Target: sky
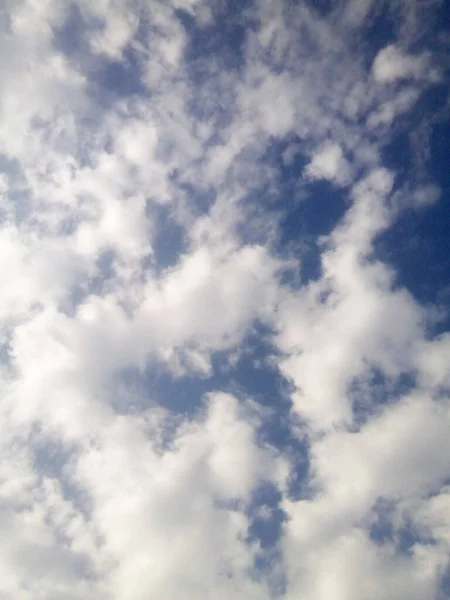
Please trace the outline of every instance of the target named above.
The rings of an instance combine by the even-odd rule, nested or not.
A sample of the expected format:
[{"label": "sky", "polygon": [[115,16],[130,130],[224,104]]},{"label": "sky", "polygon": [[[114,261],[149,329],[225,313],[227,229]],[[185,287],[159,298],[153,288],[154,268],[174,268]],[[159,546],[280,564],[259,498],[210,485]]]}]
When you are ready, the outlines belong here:
[{"label": "sky", "polygon": [[436,0],[76,0],[2,0],[0,16],[0,600],[443,600],[450,597],[450,78],[450,5]]}]

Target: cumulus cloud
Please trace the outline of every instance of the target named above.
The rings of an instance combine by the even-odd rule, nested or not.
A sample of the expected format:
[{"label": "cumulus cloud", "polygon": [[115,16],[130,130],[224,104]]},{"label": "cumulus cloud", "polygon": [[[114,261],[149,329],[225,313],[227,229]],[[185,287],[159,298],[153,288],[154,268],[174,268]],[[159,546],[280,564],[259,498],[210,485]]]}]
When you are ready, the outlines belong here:
[{"label": "cumulus cloud", "polygon": [[336,598],[343,600],[444,598],[448,560],[450,340],[443,314],[402,281],[402,268],[378,252],[383,239],[407,214],[422,215],[438,206],[441,190],[424,163],[419,178],[396,149],[418,120],[431,129],[435,104],[414,108],[445,85],[437,64],[438,43],[412,23],[422,8],[414,1],[400,12],[396,2],[388,3],[394,40],[380,50],[370,33],[379,16],[374,2],[331,3],[328,9],[304,1],[288,9],[279,2],[249,3],[245,8],[202,0],[73,2],[6,1],[0,12],[0,391],[0,597],[7,599],[173,600]]},{"label": "cumulus cloud", "polygon": [[313,154],[311,161],[307,166],[305,170],[305,174],[312,179],[324,179],[341,184],[345,184],[349,178],[349,166],[343,155],[341,148],[336,144],[328,144],[323,147]]},{"label": "cumulus cloud", "polygon": [[437,77],[437,71],[431,68],[428,54],[413,55],[409,55],[395,45],[389,45],[379,52],[375,59],[373,66],[373,74],[376,80],[381,83],[391,83],[397,80],[412,78],[413,79],[419,79],[431,77]]}]

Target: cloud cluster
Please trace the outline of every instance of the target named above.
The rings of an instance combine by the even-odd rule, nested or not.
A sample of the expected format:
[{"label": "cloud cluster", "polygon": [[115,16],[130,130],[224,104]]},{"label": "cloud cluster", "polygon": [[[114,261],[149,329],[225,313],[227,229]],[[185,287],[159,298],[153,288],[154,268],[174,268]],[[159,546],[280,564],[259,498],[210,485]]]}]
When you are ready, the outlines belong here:
[{"label": "cloud cluster", "polygon": [[[450,441],[450,334],[435,328],[444,315],[398,284],[399,271],[376,255],[379,240],[408,210],[432,210],[439,197],[439,186],[386,159],[388,145],[422,118],[432,123],[434,109],[423,97],[445,88],[445,65],[439,65],[440,49],[429,39],[423,1],[387,2],[382,16],[391,24],[390,40],[372,39],[380,14],[374,2],[318,3],[227,3],[198,0],[73,2],[17,0],[0,8],[0,392],[0,598],[32,600],[253,599],[440,599],[448,596]],[[275,393],[254,394],[251,361],[260,378],[276,373],[283,383]],[[155,397],[151,382],[162,372],[169,380],[165,398]],[[249,356],[238,390],[226,384],[242,367],[242,357]],[[309,274],[305,248],[315,249],[317,269]],[[260,357],[253,360],[249,337],[258,338]],[[189,396],[178,397],[185,381]],[[339,205],[342,215],[329,224]]]}]

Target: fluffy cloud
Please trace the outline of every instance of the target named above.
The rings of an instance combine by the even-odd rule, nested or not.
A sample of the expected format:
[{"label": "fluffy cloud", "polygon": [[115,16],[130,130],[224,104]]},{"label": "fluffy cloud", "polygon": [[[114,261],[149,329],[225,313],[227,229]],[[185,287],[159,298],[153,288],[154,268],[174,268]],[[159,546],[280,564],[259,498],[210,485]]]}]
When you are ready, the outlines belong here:
[{"label": "fluffy cloud", "polygon": [[373,66],[373,74],[376,80],[381,83],[391,83],[399,79],[409,79],[407,78],[419,79],[427,77],[437,77],[437,71],[430,69],[429,58],[426,54],[412,56],[405,53],[399,48],[394,45],[390,45],[379,52],[375,59]]},{"label": "fluffy cloud", "polygon": [[313,156],[311,161],[307,166],[305,171],[306,175],[314,179],[326,179],[341,184],[345,184],[349,178],[349,169],[348,164],[343,155],[341,148],[335,144],[327,144],[316,152]]},{"label": "fluffy cloud", "polygon": [[[370,36],[379,16],[372,1],[284,7],[277,1],[238,7],[195,0],[73,2],[5,2],[0,14],[0,283],[0,455],[0,594],[1,598],[122,600],[326,598],[441,598],[448,560],[449,336],[437,307],[422,302],[401,284],[401,269],[383,262],[377,252],[379,240],[411,210],[432,210],[440,195],[438,183],[410,172],[407,165],[389,158],[397,135],[407,133],[419,117],[429,129],[435,117],[432,106],[414,112],[415,104],[443,80],[436,65],[440,50],[417,25],[422,3],[388,4],[394,40],[380,51]],[[307,262],[316,251],[316,272]]]}]

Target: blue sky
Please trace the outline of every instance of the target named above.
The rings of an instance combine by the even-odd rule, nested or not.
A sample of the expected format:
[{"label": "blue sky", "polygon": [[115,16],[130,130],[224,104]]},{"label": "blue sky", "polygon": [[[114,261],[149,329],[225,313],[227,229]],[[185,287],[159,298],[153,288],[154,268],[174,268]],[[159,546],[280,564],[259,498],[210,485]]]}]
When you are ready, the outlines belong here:
[{"label": "blue sky", "polygon": [[225,600],[380,600],[442,600],[450,597],[450,245],[449,6],[437,0],[339,1],[104,0],[100,2],[14,0],[0,7],[0,383],[0,598],[7,600]]}]

